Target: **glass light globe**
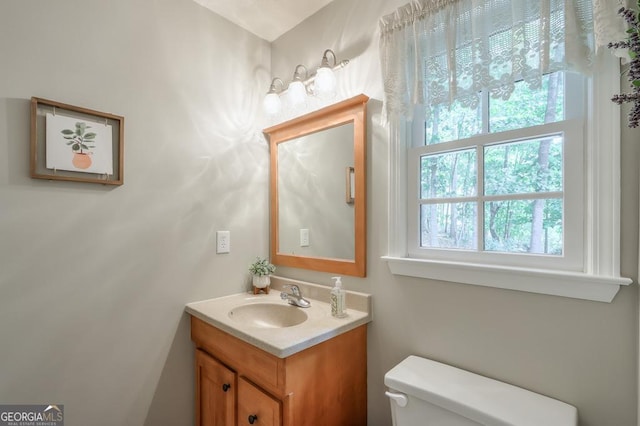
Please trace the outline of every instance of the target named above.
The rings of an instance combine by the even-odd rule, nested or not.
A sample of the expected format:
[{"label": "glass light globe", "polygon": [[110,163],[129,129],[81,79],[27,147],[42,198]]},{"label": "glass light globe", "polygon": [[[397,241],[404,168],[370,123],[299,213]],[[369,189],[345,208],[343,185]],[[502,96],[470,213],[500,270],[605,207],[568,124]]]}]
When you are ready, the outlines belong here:
[{"label": "glass light globe", "polygon": [[330,97],[335,95],[336,84],[336,78],[334,72],[328,67],[322,67],[317,70],[317,72],[314,83],[315,83],[315,93],[320,97]]},{"label": "glass light globe", "polygon": [[289,84],[288,91],[288,96],[291,103],[295,107],[304,104],[306,97],[306,91],[303,81],[295,80]]},{"label": "glass light globe", "polygon": [[268,93],[265,97],[263,103],[263,107],[265,112],[269,114],[276,114],[280,111],[282,104],[280,97],[277,93]]}]

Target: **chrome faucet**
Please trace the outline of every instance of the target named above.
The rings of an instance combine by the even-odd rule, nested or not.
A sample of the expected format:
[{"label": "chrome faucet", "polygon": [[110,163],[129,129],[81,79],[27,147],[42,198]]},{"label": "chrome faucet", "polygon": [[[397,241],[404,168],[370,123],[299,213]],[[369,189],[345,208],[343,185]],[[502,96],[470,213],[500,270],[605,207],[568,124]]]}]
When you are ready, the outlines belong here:
[{"label": "chrome faucet", "polygon": [[303,298],[301,294],[300,289],[297,285],[283,285],[284,289],[290,288],[292,293],[281,292],[280,296],[282,300],[287,300],[289,304],[303,308],[310,307],[311,303],[307,300]]}]

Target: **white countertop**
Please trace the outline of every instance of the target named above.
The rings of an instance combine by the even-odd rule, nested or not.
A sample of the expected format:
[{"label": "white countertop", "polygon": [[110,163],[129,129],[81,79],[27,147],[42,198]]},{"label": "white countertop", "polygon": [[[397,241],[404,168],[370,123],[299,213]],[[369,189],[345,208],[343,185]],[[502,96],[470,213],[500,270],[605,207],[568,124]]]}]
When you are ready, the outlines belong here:
[{"label": "white countertop", "polygon": [[[261,328],[242,324],[230,318],[229,311],[241,305],[260,303],[287,304],[280,296],[280,291],[272,288],[269,294],[263,294],[255,295],[248,292],[190,303],[186,305],[186,312],[199,319],[242,340],[281,358],[287,357],[371,321],[370,296],[362,293],[347,292],[347,300],[365,297],[365,303],[354,304],[361,308],[363,305],[365,310],[350,309],[347,302],[347,318],[336,318],[331,316],[331,309],[328,303],[307,297],[303,290],[303,294],[311,303],[310,308],[294,308],[303,310],[309,318],[302,323],[294,326],[279,328]],[[303,283],[312,286],[316,285]]]}]

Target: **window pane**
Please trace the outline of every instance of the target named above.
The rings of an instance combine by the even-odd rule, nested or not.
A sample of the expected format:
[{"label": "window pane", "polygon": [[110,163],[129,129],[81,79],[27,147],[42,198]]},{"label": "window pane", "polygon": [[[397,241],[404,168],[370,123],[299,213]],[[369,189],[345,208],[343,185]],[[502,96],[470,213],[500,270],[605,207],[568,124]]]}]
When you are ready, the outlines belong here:
[{"label": "window pane", "polygon": [[425,123],[425,145],[430,145],[455,140],[467,138],[481,133],[482,129],[482,124],[481,103],[478,98],[477,108],[472,108],[462,105],[456,101],[450,107],[445,105],[432,106],[430,116]]},{"label": "window pane", "polygon": [[431,155],[426,155],[421,157],[421,167],[420,171],[421,185],[421,199],[433,198],[454,197],[473,196],[477,194],[476,187],[477,176],[476,157],[476,149],[469,149],[450,153]]},{"label": "window pane", "polygon": [[485,219],[484,232],[485,238],[484,249],[488,251],[516,253],[531,253],[555,255],[563,255],[563,205],[561,199],[537,199],[535,200],[509,200],[489,202],[485,203]]},{"label": "window pane", "polygon": [[445,248],[468,249],[473,250],[477,249],[477,207],[476,203],[443,203],[435,204],[421,205],[420,212],[420,232],[421,240],[420,245],[424,248]]},{"label": "window pane", "polygon": [[489,102],[489,130],[494,133],[559,121],[564,119],[564,74],[559,72],[543,76],[541,87],[536,89],[531,89],[526,81],[518,81],[508,100],[490,97]]},{"label": "window pane", "polygon": [[485,195],[521,194],[525,193],[556,192],[562,191],[563,181],[563,139],[561,135],[554,135],[547,137],[484,147],[484,175]]}]

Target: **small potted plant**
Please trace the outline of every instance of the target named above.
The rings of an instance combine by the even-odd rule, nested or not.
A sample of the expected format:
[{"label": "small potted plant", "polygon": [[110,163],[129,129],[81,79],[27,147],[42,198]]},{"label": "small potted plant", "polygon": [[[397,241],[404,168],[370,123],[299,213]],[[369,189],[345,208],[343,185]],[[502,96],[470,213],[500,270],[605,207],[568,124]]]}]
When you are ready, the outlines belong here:
[{"label": "small potted plant", "polygon": [[275,271],[276,267],[267,260],[259,257],[257,257],[255,262],[252,263],[249,268],[249,272],[252,274],[252,278],[253,290],[254,294],[258,294],[261,291],[265,291],[268,295],[270,286],[270,275]]}]

